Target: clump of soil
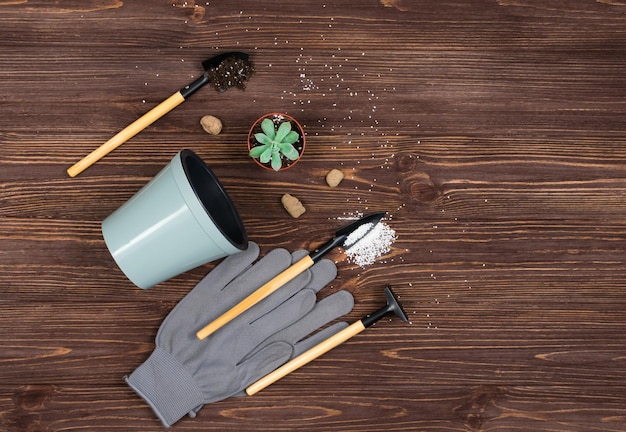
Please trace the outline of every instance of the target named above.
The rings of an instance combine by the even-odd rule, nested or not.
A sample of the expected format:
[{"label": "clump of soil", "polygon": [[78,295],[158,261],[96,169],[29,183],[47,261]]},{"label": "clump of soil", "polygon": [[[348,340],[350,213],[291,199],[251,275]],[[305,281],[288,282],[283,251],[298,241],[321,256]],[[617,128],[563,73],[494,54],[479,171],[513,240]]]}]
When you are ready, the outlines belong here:
[{"label": "clump of soil", "polygon": [[236,87],[241,89],[245,89],[245,83],[254,74],[254,68],[252,63],[236,56],[229,56],[214,67],[207,71],[208,77],[211,83],[218,92],[223,92],[232,87]]}]

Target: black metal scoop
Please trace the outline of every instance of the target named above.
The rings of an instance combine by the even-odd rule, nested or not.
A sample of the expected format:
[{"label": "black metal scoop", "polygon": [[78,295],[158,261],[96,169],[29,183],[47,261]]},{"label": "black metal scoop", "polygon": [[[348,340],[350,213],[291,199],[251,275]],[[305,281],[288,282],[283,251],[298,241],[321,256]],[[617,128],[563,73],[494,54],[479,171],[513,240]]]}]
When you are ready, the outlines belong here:
[{"label": "black metal scoop", "polygon": [[246,388],[246,394],[252,395],[258,392],[292,372],[305,365],[371,326],[385,316],[392,313],[398,316],[405,322],[409,322],[406,314],[397,298],[389,286],[385,287],[385,293],[387,301],[386,305],[375,312],[365,317],[342,330],[305,352],[290,361]]},{"label": "black metal scoop", "polygon": [[316,262],[333,249],[338,246],[342,246],[347,249],[353,246],[370,233],[379,222],[381,221],[385,214],[384,212],[378,212],[363,217],[341,228],[335,232],[334,238],[310,254],[311,259]]},{"label": "black metal scoop", "polygon": [[175,93],[116,134],[106,142],[66,170],[70,177],[76,176],[99,160],[179,105],[205,84],[211,82],[217,91],[222,92],[231,87],[245,88],[245,82],[253,73],[254,69],[249,60],[248,54],[241,52],[227,52],[204,61],[202,64],[205,71],[202,76]]},{"label": "black metal scoop", "polygon": [[[259,288],[232,308],[204,327],[196,333],[197,338],[202,340],[254,305],[262,300],[304,271],[312,266],[331,250],[338,246],[350,247],[371,232],[380,221],[384,217],[385,213],[381,212],[366,216],[338,230],[335,234],[334,238],[315,251],[308,254]],[[349,241],[349,245],[345,244]]]},{"label": "black metal scoop", "polygon": [[254,72],[254,68],[249,59],[249,55],[242,52],[227,52],[208,59],[202,62],[205,73],[200,77],[179,91],[186,100],[192,94],[205,84],[210,83],[219,93],[223,92],[232,87],[236,87],[241,89],[245,89],[245,83]]}]

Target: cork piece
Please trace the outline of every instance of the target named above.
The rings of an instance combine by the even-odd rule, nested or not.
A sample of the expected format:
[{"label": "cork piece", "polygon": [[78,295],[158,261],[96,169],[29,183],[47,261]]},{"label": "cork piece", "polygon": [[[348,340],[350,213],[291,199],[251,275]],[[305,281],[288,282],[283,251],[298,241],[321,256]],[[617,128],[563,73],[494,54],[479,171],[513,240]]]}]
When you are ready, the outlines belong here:
[{"label": "cork piece", "polygon": [[221,132],[222,128],[222,123],[220,119],[214,116],[210,115],[206,115],[201,118],[200,123],[203,129],[208,133],[213,135],[217,135]]},{"label": "cork piece", "polygon": [[326,179],[327,184],[331,187],[335,187],[339,185],[343,179],[344,175],[342,171],[338,169],[333,169],[327,174]]},{"label": "cork piece", "polygon": [[281,199],[282,204],[286,210],[292,217],[297,218],[301,216],[306,210],[302,203],[301,203],[299,199],[289,194],[284,194]]}]

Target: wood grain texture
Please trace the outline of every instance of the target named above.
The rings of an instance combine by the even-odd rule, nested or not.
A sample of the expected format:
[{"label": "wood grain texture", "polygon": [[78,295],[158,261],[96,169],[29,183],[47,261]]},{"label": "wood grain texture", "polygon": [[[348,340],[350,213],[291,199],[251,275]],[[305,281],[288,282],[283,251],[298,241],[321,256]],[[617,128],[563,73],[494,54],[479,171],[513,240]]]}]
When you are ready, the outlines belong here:
[{"label": "wood grain texture", "polygon": [[[153,351],[155,335],[164,317],[215,263],[197,268],[146,291],[135,288],[117,268],[102,239],[99,223],[143,186],[182,148],[191,148],[211,166],[235,202],[249,234],[264,254],[276,247],[312,249],[323,244],[347,216],[383,210],[398,237],[389,253],[365,269],[352,264],[338,249],[329,255],[338,265],[338,277],[319,296],[347,289],[357,302],[346,320],[352,322],[384,304],[383,286],[391,284],[409,315],[411,324],[386,319],[253,397],[229,399],[206,406],[195,419],[182,419],[174,428],[183,431],[539,431],[626,431],[626,5],[623,1],[533,0],[412,1],[394,0],[341,2],[288,0],[277,6],[254,1],[222,2],[111,0],[66,1],[0,0],[0,340],[0,431],[162,431],[150,408],[122,381]],[[257,68],[245,91],[204,89],[75,178],[68,178],[65,169],[203,72],[201,62],[214,54],[232,50],[249,51]],[[258,169],[245,153],[248,125],[268,111],[284,111],[299,118],[307,134],[306,156],[295,168],[278,174]],[[300,198],[308,212],[293,220],[280,205],[284,192]],[[225,126],[219,136],[206,135],[198,121],[207,113],[219,117]],[[346,179],[332,190],[323,179],[332,167],[343,170]]]}]

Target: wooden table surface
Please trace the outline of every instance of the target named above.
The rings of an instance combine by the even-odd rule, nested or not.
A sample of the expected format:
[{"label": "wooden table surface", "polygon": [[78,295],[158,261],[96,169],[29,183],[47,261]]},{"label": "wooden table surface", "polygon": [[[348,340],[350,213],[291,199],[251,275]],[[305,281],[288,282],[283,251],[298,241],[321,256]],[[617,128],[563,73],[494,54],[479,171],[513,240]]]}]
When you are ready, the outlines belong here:
[{"label": "wooden table surface", "polygon": [[[352,216],[382,210],[397,236],[391,251],[363,269],[348,261],[339,249],[328,255],[337,262],[338,277],[319,297],[345,288],[355,296],[355,307],[345,320],[354,321],[382,305],[387,283],[398,293],[412,323],[387,319],[254,397],[232,398],[206,406],[195,419],[183,418],[173,431],[626,431],[626,3],[621,0],[328,1],[318,0],[273,2],[241,1],[0,0],[0,431],[159,431],[163,428],[148,406],[122,380],[153,351],[155,335],[164,317],[217,262],[206,264],[144,291],[134,286],[116,266],[102,239],[100,223],[158,173],[180,149],[192,149],[213,168],[238,208],[251,240],[259,243],[263,255],[278,246],[292,250],[318,247]],[[249,52],[257,68],[245,91],[233,89],[221,94],[206,88],[74,179],[65,174],[68,167],[202,72],[202,60],[232,49]],[[250,123],[265,112],[278,110],[294,115],[304,124],[308,141],[304,159],[291,170],[275,174],[258,168],[247,155],[245,140]],[[300,198],[308,211],[297,220],[289,216],[279,202],[285,192]],[[198,120],[209,113],[221,118],[225,129],[215,137],[203,132]],[[336,189],[326,185],[324,176],[335,167],[347,176]]]}]

